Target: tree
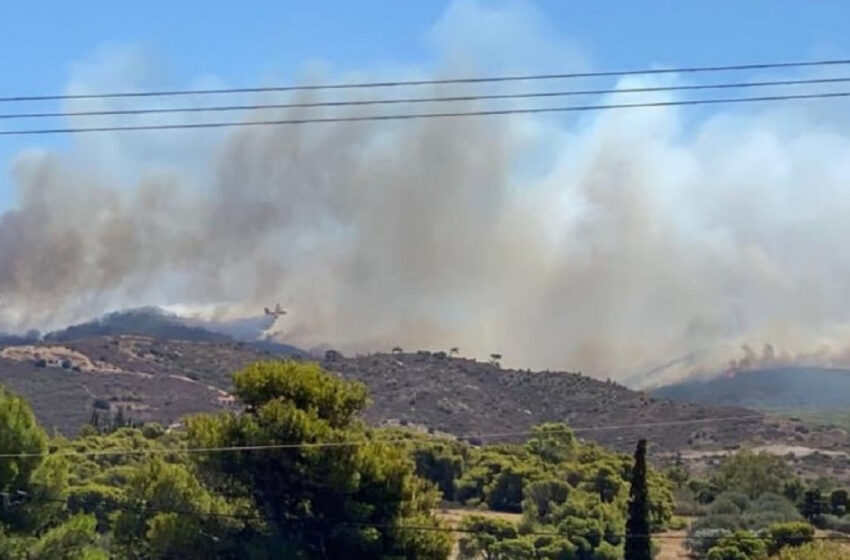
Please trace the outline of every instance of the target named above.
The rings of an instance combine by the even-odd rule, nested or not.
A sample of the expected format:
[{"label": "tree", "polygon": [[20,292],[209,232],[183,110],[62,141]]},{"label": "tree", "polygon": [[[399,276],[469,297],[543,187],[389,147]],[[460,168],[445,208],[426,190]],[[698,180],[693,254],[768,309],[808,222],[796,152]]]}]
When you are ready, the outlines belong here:
[{"label": "tree", "polygon": [[712,480],[717,486],[725,490],[741,492],[747,494],[750,499],[755,499],[765,492],[780,493],[784,490],[790,491],[790,484],[794,479],[793,473],[783,458],[763,452],[757,453],[744,449],[724,460],[717,473]]},{"label": "tree", "polygon": [[800,513],[811,523],[816,523],[827,510],[827,506],[822,497],[820,490],[816,489],[812,489],[805,492],[803,502],[800,507]]},{"label": "tree", "polygon": [[801,522],[789,522],[785,523],[778,523],[770,525],[767,530],[768,540],[768,550],[772,555],[786,547],[798,547],[812,541],[814,537],[814,529],[810,524]]},{"label": "tree", "polygon": [[830,510],[833,515],[842,516],[847,513],[848,505],[848,493],[846,489],[834,489],[830,495]]},{"label": "tree", "polygon": [[[365,385],[340,379],[316,365],[291,361],[268,361],[255,364],[234,375],[235,394],[247,407],[243,414],[225,413],[195,416],[187,421],[189,445],[197,447],[262,446],[286,445],[291,446],[250,453],[195,455],[202,477],[225,494],[252,501],[270,526],[267,538],[287,543],[293,557],[367,559],[400,558],[443,560],[449,555],[452,539],[445,531],[412,531],[395,528],[400,525],[441,526],[431,513],[438,500],[437,490],[414,474],[414,464],[405,448],[380,441],[356,416],[367,402]],[[357,441],[357,445],[332,445]]]},{"label": "tree", "polygon": [[577,445],[575,437],[571,429],[566,424],[551,422],[533,426],[531,435],[526,442],[525,447],[529,452],[546,462],[554,464],[561,463],[571,458],[575,453]]},{"label": "tree", "polygon": [[9,454],[29,454],[29,456],[4,458],[0,463],[0,492],[8,493],[24,489],[28,482],[31,474],[42,461],[41,455],[47,451],[47,437],[43,429],[39,426],[29,405],[21,398],[8,392],[0,386],[0,453]]},{"label": "tree", "polygon": [[736,531],[735,533],[722,537],[708,552],[705,560],[764,560],[767,556],[767,548],[764,540],[754,533],[747,531]]},{"label": "tree", "polygon": [[634,465],[632,470],[628,516],[626,525],[625,560],[651,560],[652,556],[651,548],[649,510],[649,500],[647,484],[646,440],[641,439],[638,443],[634,458]]},{"label": "tree", "polygon": [[96,521],[93,515],[77,515],[68,519],[65,523],[50,530],[35,543],[27,556],[30,560],[107,560],[108,556],[104,551],[96,546],[98,538],[96,531]]},{"label": "tree", "polygon": [[187,465],[166,463],[158,456],[137,466],[126,486],[124,503],[115,518],[114,536],[127,558],[151,560],[178,558],[189,560],[210,558],[235,559],[243,557],[232,538],[246,527],[241,518],[253,512],[245,511],[203,487]]},{"label": "tree", "polygon": [[464,457],[457,451],[455,443],[448,441],[429,441],[424,444],[415,448],[413,452],[417,475],[436,484],[442,493],[445,500],[451,501],[455,499],[455,488],[456,480],[462,476],[464,468]]},{"label": "tree", "polygon": [[507,520],[489,518],[477,515],[473,515],[464,518],[460,524],[460,529],[464,531],[464,535],[459,540],[459,560],[476,560],[482,558],[486,560],[494,560],[500,558],[498,542],[517,538],[517,528]]}]

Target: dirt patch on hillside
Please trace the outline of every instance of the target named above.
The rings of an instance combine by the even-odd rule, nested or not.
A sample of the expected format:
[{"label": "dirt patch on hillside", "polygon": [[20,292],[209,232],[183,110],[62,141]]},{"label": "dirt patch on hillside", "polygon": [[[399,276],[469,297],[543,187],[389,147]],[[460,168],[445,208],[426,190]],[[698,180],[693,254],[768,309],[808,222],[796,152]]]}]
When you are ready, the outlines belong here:
[{"label": "dirt patch on hillside", "polygon": [[107,362],[93,360],[83,353],[64,346],[36,345],[24,345],[7,347],[0,350],[0,358],[21,362],[43,363],[43,367],[61,367],[65,369],[71,369],[88,372],[97,371],[107,373],[121,373],[123,370]]}]

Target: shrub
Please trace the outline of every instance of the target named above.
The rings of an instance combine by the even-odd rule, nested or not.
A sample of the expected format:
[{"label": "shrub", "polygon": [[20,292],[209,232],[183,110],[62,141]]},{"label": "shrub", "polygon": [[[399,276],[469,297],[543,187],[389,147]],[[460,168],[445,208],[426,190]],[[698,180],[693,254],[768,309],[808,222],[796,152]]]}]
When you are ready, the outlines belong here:
[{"label": "shrub", "polygon": [[93,401],[93,408],[100,410],[110,410],[111,406],[110,402],[107,400],[102,398],[98,398]]},{"label": "shrub", "polygon": [[729,500],[719,497],[709,506],[707,511],[708,515],[738,515],[743,511],[736,504]]},{"label": "shrub", "polygon": [[825,530],[848,534],[850,534],[850,519],[849,519],[827,514],[822,516],[821,523],[821,528]]},{"label": "shrub", "polygon": [[161,424],[154,422],[150,422],[144,424],[141,430],[144,437],[148,439],[156,439],[160,437],[165,434],[165,430]]},{"label": "shrub", "polygon": [[775,560],[846,560],[849,554],[847,545],[843,543],[827,542],[814,542],[799,547],[782,549]]},{"label": "shrub", "polygon": [[788,522],[784,523],[778,523],[770,525],[767,530],[769,551],[773,554],[786,547],[790,546],[797,547],[812,541],[814,536],[814,529],[810,524],[803,522]]},{"label": "shrub", "polygon": [[744,552],[732,546],[717,546],[709,550],[705,560],[751,560]]},{"label": "shrub", "polygon": [[690,532],[685,544],[686,548],[690,551],[692,555],[699,558],[705,556],[709,550],[718,545],[721,539],[731,534],[731,530],[711,528],[709,529],[702,529]]},{"label": "shrub", "polygon": [[707,556],[707,560],[735,560],[739,559],[748,560],[764,560],[767,555],[767,548],[764,540],[754,533],[747,531],[736,531],[734,534],[723,537],[718,541],[717,545],[710,549]]}]

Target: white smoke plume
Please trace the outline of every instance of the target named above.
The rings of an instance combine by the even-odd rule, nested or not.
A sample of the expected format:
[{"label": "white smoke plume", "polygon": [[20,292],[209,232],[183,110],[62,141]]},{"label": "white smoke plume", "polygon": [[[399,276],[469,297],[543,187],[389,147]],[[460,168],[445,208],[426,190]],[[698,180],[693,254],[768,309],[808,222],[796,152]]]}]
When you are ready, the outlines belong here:
[{"label": "white smoke plume", "polygon": [[[837,102],[715,109],[710,113],[672,107],[601,113],[576,118],[532,117],[454,119],[238,129],[215,135],[181,132],[81,138],[71,148],[22,152],[12,176],[19,196],[15,207],[0,216],[0,329],[45,328],[112,309],[145,305],[214,306],[231,314],[252,312],[279,301],[291,311],[282,321],[284,341],[305,347],[330,345],[345,352],[460,347],[465,355],[483,357],[498,351],[511,366],[575,370],[645,386],[687,374],[715,372],[765,361],[850,365],[850,250],[850,135],[837,119],[848,103]],[[101,161],[90,154],[111,154]]]}]

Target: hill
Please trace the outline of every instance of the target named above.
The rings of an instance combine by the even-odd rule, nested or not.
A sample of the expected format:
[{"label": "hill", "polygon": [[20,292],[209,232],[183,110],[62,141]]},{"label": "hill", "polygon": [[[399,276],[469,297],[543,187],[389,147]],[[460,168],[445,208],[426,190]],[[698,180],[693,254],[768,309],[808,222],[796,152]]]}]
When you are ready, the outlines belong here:
[{"label": "hill", "polygon": [[[600,381],[577,373],[510,370],[493,364],[428,352],[345,357],[331,351],[321,360],[324,367],[346,378],[361,380],[369,387],[373,403],[365,413],[366,420],[377,425],[406,425],[478,439],[488,434],[522,432],[544,421],[565,421],[574,427],[591,428],[581,435],[617,449],[629,449],[639,436],[651,437],[660,451],[695,450],[720,450],[743,443],[805,445],[831,450],[843,444],[845,434],[808,428],[804,438],[795,421],[773,418],[764,418],[712,423],[703,420],[754,414],[746,409],[671,401],[634,391],[615,383]],[[287,355],[281,352],[239,341],[161,339],[135,335],[93,336],[60,342],[46,341],[0,348],[0,382],[29,399],[43,424],[71,434],[87,421],[95,405],[115,411],[122,407],[133,419],[171,424],[186,414],[232,406],[228,393],[231,373],[254,361]],[[637,424],[639,428],[619,429],[614,427]],[[644,425],[662,423],[653,428]]]},{"label": "hill", "polygon": [[[100,336],[121,335],[136,335],[161,340],[179,340],[201,342],[214,342],[227,343],[235,340],[248,343],[259,349],[290,355],[307,355],[301,350],[292,346],[261,338],[262,334],[273,325],[274,319],[268,316],[251,317],[222,321],[206,321],[181,317],[156,307],[144,307],[110,313],[100,318],[48,333],[42,337],[45,342],[63,342]],[[0,335],[0,345],[21,344],[38,340],[37,333],[24,335]]]},{"label": "hill", "polygon": [[660,398],[667,398],[713,405],[740,407],[791,414],[822,420],[846,421],[850,402],[850,370],[807,367],[783,367],[740,372],[734,375],[702,380],[687,381],[654,389],[651,393]]}]

